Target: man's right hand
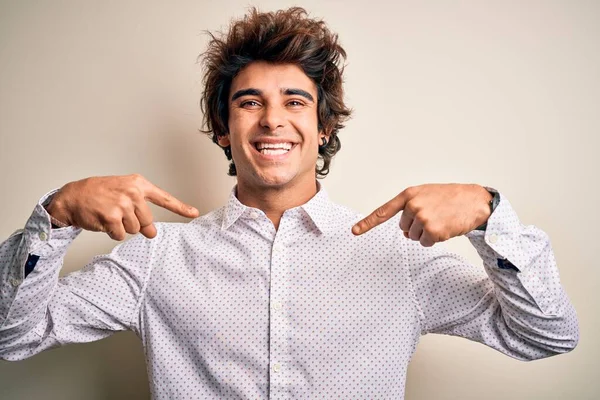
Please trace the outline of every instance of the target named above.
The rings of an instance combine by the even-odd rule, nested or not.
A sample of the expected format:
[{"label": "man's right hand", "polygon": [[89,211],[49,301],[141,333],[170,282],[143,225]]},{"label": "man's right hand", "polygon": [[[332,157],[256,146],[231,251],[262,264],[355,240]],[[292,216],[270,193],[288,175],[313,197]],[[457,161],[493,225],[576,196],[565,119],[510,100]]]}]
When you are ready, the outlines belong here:
[{"label": "man's right hand", "polygon": [[199,216],[199,211],[195,208],[183,203],[170,194],[154,185],[138,174],[123,176],[92,177],[66,184],[55,194],[50,204],[45,207],[48,213],[59,221],[91,231],[106,232],[112,239],[120,241],[125,239],[126,233],[135,234],[140,233],[149,238],[154,238],[157,233],[149,206],[145,201],[149,201],[184,217],[193,218]]}]

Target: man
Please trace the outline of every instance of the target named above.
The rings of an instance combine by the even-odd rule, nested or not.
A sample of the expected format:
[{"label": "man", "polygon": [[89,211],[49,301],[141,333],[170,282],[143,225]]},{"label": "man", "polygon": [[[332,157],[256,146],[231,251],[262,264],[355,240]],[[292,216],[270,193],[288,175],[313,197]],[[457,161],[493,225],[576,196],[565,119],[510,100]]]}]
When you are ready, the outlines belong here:
[{"label": "man", "polygon": [[[115,331],[131,329],[143,340],[153,398],[316,398],[403,398],[407,366],[421,334],[432,332],[460,336],[479,342],[520,360],[531,360],[571,351],[579,341],[576,313],[562,288],[549,239],[538,227],[522,225],[505,197],[493,189],[474,184],[427,184],[409,188],[365,218],[330,201],[316,178],[327,175],[331,159],[340,148],[339,132],[350,112],[343,102],[342,75],[343,48],[323,23],[308,18],[302,8],[262,14],[253,9],[244,19],[234,22],[226,36],[213,38],[204,57],[206,70],[203,100],[207,131],[231,161],[229,173],[238,178],[227,205],[204,216],[138,175],[89,178],[67,184],[43,197],[24,227],[1,244],[0,357],[18,361],[55,346],[101,339]],[[66,249],[82,229],[107,232],[115,240],[123,240],[126,233],[142,233],[117,246],[110,254],[95,257],[84,269],[57,279]],[[483,268],[469,265],[463,258],[446,250],[439,242],[465,234],[482,258]],[[194,220],[187,224],[154,223],[146,200]]]}]

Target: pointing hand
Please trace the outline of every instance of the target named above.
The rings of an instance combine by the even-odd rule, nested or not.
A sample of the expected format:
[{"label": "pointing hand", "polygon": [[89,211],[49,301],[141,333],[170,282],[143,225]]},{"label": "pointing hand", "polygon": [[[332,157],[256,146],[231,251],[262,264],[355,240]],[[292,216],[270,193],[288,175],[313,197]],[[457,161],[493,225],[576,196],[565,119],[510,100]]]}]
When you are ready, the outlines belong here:
[{"label": "pointing hand", "polygon": [[486,222],[491,213],[488,203],[492,199],[492,195],[482,186],[474,184],[428,184],[408,188],[380,207],[353,227],[352,232],[356,235],[362,234],[393,217],[398,212],[403,211],[400,221],[400,228],[407,238],[418,241],[425,247],[430,247],[438,242],[442,242],[454,237],[466,234]]},{"label": "pointing hand", "polygon": [[155,237],[157,233],[149,206],[145,201],[149,201],[184,217],[193,218],[199,216],[199,211],[195,208],[183,203],[167,192],[154,185],[139,174],[134,174],[123,176],[93,177],[69,183],[62,187],[54,196],[50,204],[46,206],[47,212],[57,220],[67,224],[77,226],[90,231],[106,232],[112,239],[120,241],[124,240],[127,233],[133,234],[140,233],[149,238]]}]

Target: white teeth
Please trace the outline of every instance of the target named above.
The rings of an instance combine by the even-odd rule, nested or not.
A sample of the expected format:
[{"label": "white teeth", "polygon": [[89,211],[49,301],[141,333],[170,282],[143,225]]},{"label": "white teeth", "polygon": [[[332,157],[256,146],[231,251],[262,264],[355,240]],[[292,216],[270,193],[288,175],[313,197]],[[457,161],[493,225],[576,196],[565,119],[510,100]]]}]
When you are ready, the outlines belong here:
[{"label": "white teeth", "polygon": [[259,151],[263,154],[268,155],[279,155],[287,153],[290,150],[280,149],[262,149]]},{"label": "white teeth", "polygon": [[263,149],[281,149],[290,150],[293,145],[292,143],[256,143],[256,147],[259,151]]}]

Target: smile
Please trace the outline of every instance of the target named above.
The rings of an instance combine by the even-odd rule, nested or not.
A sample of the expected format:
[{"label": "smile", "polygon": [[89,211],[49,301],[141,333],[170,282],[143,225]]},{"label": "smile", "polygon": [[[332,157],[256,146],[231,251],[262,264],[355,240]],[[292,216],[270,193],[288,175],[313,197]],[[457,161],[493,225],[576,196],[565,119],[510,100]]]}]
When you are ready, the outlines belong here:
[{"label": "smile", "polygon": [[275,143],[271,143],[257,142],[253,145],[259,155],[263,158],[269,160],[281,160],[286,158],[289,154],[296,146],[297,144],[289,142]]}]

